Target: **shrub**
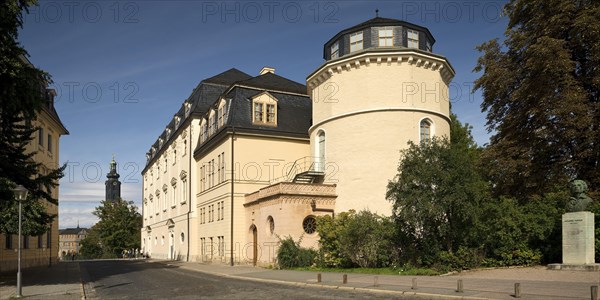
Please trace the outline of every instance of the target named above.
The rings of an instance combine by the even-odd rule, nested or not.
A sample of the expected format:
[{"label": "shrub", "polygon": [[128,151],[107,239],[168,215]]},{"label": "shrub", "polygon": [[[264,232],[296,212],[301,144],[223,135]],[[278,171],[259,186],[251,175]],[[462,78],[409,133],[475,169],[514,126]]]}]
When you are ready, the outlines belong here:
[{"label": "shrub", "polygon": [[307,267],[312,265],[315,259],[317,253],[315,250],[311,249],[304,248],[300,246],[300,241],[301,239],[297,242],[293,240],[291,236],[290,236],[280,241],[280,245],[277,253],[277,257],[278,263],[280,268],[285,269],[300,267]]}]

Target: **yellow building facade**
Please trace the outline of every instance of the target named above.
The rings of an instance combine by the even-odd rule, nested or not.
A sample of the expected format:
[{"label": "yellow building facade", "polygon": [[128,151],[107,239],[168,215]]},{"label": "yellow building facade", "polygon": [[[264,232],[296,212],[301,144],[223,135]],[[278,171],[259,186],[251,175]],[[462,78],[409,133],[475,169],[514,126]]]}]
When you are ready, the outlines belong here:
[{"label": "yellow building facade", "polygon": [[[319,236],[315,229],[315,217],[351,210],[367,210],[384,215],[391,214],[391,204],[385,197],[388,182],[396,176],[401,150],[407,148],[410,141],[417,143],[439,136],[450,136],[449,84],[455,73],[447,58],[432,52],[435,40],[427,28],[399,20],[376,17],[358,25],[342,30],[325,43],[323,55],[325,62],[307,77],[305,86],[274,74],[276,69],[265,67],[254,77],[239,71],[228,71],[203,81],[198,86],[220,84],[222,88],[220,95],[197,96],[195,91],[187,101],[198,110],[193,119],[196,124],[192,167],[185,171],[190,175],[190,198],[189,229],[178,229],[176,219],[161,218],[162,225],[142,228],[142,238],[146,238],[157,258],[181,259],[170,254],[179,234],[189,236],[190,255],[185,258],[194,261],[269,265],[276,263],[275,255],[279,240],[290,236],[306,247],[318,247]],[[171,199],[161,190],[170,190],[167,184],[144,195],[145,199]],[[144,176],[156,168],[155,159],[151,154]],[[160,203],[144,207],[144,219],[154,214],[145,212]],[[201,99],[205,101],[205,106],[193,104]]]},{"label": "yellow building facade", "polygon": [[[69,133],[61,121],[54,107],[54,98],[56,95],[55,90],[49,89],[46,91],[47,105],[43,107],[37,115],[37,119],[32,122],[32,126],[39,128],[26,148],[27,153],[35,152],[33,159],[36,162],[42,164],[39,174],[47,174],[49,170],[59,168],[60,137]],[[56,216],[53,221],[48,232],[39,236],[24,236],[23,241],[22,258],[21,263],[23,268],[39,266],[47,266],[56,262],[59,258],[58,243],[58,205],[50,203],[44,200],[39,201],[43,201],[48,213]],[[10,235],[0,234],[0,239],[3,243],[0,247],[0,272],[17,270],[17,261],[18,239],[18,235]],[[52,189],[51,194],[54,199],[59,199],[59,188],[57,186]]]}]

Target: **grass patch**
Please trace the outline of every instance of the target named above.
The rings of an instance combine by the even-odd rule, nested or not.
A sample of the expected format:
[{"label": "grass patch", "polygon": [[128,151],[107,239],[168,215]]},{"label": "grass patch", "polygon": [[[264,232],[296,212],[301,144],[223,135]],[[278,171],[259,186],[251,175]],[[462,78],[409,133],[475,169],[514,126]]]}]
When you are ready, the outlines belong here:
[{"label": "grass patch", "polygon": [[432,269],[416,268],[409,268],[405,269],[399,268],[331,268],[309,267],[296,267],[291,270],[322,272],[348,273],[367,274],[392,275],[409,276],[407,275],[416,276],[436,276],[441,274],[437,271]]}]

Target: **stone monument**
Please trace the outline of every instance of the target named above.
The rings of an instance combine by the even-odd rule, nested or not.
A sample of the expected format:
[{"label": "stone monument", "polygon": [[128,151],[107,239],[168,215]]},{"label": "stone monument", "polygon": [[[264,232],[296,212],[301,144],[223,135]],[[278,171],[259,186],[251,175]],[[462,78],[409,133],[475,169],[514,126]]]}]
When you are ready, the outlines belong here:
[{"label": "stone monument", "polygon": [[553,264],[549,265],[549,269],[567,269],[590,270],[600,270],[600,264],[595,264],[595,234],[594,213],[585,210],[593,200],[585,194],[588,190],[587,184],[581,180],[575,180],[570,183],[570,190],[572,195],[567,205],[567,213],[562,215],[562,264]]}]

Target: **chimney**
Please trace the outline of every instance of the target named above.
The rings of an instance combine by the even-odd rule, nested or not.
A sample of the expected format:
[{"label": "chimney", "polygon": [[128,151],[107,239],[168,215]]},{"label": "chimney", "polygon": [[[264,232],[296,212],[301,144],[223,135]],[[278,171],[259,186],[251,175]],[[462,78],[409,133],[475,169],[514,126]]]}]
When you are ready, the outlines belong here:
[{"label": "chimney", "polygon": [[270,67],[264,66],[266,67],[264,67],[260,70],[259,75],[264,75],[262,74],[270,73],[275,74],[275,69]]}]

